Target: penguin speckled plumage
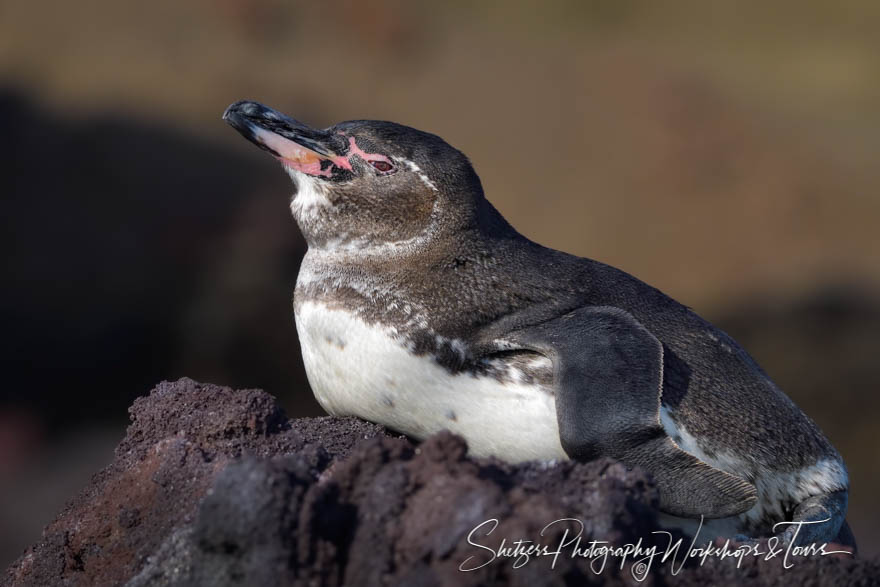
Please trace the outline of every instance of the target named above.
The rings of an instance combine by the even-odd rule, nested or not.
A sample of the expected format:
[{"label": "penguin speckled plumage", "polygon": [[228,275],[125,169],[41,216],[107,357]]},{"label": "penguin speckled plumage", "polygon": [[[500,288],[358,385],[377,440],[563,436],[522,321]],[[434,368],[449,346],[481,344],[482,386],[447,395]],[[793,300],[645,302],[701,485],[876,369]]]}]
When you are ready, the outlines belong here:
[{"label": "penguin speckled plumage", "polygon": [[[849,478],[840,455],[816,427],[729,336],[665,294],[616,268],[540,246],[517,233],[484,197],[480,181],[467,158],[437,136],[390,122],[350,121],[319,131],[253,101],[232,104],[222,116],[230,125],[281,161],[297,188],[290,208],[309,246],[296,283],[294,310],[308,379],[319,402],[330,414],[359,416],[420,439],[445,428],[465,437],[472,454],[513,461],[610,457],[648,470],[657,482],[666,523],[692,530],[700,516],[710,519],[702,534],[757,537],[779,532],[787,542],[831,541],[844,533]],[[775,528],[773,524],[786,521],[805,522]]]}]

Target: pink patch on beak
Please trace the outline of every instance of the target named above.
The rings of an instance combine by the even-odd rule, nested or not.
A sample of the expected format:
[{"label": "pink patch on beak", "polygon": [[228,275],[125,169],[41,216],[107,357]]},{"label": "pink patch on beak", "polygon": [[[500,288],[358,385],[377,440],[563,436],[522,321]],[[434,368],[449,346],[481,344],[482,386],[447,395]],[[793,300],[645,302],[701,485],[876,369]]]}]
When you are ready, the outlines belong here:
[{"label": "pink patch on beak", "polygon": [[331,176],[330,169],[321,170],[321,160],[329,159],[291,140],[272,132],[259,127],[253,127],[255,139],[278,154],[278,158],[284,165],[307,174],[317,176]]}]

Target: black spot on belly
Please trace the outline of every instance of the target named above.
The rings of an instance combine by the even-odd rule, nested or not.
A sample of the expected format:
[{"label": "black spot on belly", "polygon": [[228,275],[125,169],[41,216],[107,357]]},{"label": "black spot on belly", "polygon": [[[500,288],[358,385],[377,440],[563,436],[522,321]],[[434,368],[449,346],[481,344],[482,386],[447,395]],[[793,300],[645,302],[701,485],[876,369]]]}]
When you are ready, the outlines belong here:
[{"label": "black spot on belly", "polygon": [[338,338],[334,338],[330,336],[325,336],[325,341],[329,344],[331,344],[337,347],[341,350],[344,350],[346,345],[344,341]]},{"label": "black spot on belly", "polygon": [[457,421],[457,417],[454,411],[453,410],[449,410],[446,412],[446,416],[449,420],[453,421]]},{"label": "black spot on belly", "polygon": [[394,408],[394,402],[390,395],[383,395],[383,403],[387,406],[391,408]]}]

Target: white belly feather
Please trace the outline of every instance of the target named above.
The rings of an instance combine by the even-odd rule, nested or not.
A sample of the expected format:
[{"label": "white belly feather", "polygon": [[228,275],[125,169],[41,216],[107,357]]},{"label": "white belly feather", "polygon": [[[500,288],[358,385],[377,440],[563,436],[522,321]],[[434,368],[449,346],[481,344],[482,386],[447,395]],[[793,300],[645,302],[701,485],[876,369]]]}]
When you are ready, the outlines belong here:
[{"label": "white belly feather", "polygon": [[308,379],[318,401],[330,414],[356,416],[379,423],[418,439],[422,439],[443,429],[447,429],[466,438],[471,455],[496,457],[512,462],[530,460],[568,459],[560,444],[554,397],[534,385],[499,381],[492,376],[475,376],[467,373],[451,374],[428,356],[416,356],[409,351],[392,330],[368,324],[353,314],[310,301],[298,305],[296,322]]}]

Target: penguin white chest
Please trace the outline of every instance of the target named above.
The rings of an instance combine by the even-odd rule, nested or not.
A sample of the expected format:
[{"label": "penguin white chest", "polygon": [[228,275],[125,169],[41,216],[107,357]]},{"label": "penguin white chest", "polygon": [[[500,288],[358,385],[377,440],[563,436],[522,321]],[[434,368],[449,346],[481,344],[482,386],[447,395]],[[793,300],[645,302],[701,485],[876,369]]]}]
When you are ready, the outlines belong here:
[{"label": "penguin white chest", "polygon": [[443,429],[459,434],[467,440],[471,454],[478,456],[494,456],[512,462],[531,460],[568,459],[560,444],[554,398],[537,385],[499,380],[491,376],[478,376],[467,373],[451,374],[429,356],[413,354],[393,329],[369,324],[352,313],[312,301],[305,301],[297,306],[296,324],[308,379],[318,401],[330,414],[355,416],[378,423],[418,439],[424,438]]}]

